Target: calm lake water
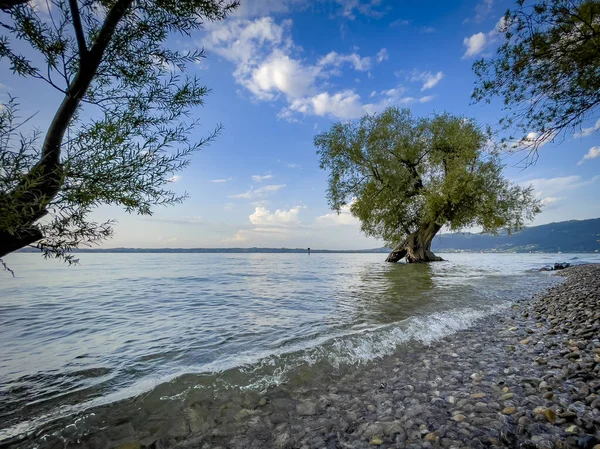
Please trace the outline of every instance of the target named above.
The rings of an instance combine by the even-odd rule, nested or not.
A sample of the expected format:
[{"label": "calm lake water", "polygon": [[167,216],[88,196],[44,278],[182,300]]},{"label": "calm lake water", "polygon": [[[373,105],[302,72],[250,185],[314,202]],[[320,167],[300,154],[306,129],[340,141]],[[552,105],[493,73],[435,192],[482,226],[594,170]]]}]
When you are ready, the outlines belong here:
[{"label": "calm lake water", "polygon": [[185,399],[194,390],[210,396],[238,389],[263,389],[288,380],[295,371],[307,366],[345,369],[393,352],[398,346],[416,341],[429,343],[473,324],[477,319],[510,306],[513,301],[525,298],[558,281],[547,273],[529,271],[561,260],[573,263],[600,262],[598,254],[443,254],[447,261],[428,265],[384,264],[385,254],[146,254],[81,254],[81,266],[69,267],[33,254],[17,254],[4,259],[18,276],[14,278],[0,271],[0,444],[31,431],[59,417],[80,417],[99,406],[144,393],[151,404]]}]

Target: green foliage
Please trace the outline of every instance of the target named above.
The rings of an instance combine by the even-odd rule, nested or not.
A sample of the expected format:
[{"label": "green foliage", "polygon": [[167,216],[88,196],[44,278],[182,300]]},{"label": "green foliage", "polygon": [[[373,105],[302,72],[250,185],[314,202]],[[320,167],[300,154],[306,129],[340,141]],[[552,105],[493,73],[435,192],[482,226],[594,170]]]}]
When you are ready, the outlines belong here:
[{"label": "green foliage", "polygon": [[517,8],[507,11],[501,32],[504,42],[498,49],[495,57],[489,60],[482,59],[473,64],[478,80],[473,95],[473,100],[490,102],[493,97],[501,97],[508,114],[503,123],[506,129],[514,128],[523,132],[523,136],[533,132],[527,139],[521,139],[530,150],[536,150],[543,143],[580,128],[583,121],[597,116],[600,103],[600,0],[539,0],[527,2],[520,0]]},{"label": "green foliage", "polygon": [[502,228],[511,231],[518,229],[540,209],[539,203],[533,198],[531,189],[514,185],[504,178],[497,151],[490,149],[490,133],[481,129],[474,121],[448,114],[440,114],[430,118],[414,118],[408,109],[387,108],[382,114],[366,115],[357,122],[335,123],[330,130],[315,137],[321,168],[329,170],[328,199],[330,205],[336,212],[349,205],[351,213],[361,220],[361,230],[367,235],[383,239],[391,247],[400,243],[410,234],[431,223],[457,230],[470,226],[480,226],[487,232],[495,232]]},{"label": "green foliage", "polygon": [[190,155],[208,144],[221,131],[219,127],[202,139],[190,139],[199,122],[188,118],[192,109],[203,104],[204,97],[209,91],[196,76],[185,75],[187,67],[200,62],[204,56],[203,50],[183,51],[173,50],[169,44],[177,35],[185,37],[208,21],[223,20],[239,3],[233,0],[48,0],[48,11],[19,0],[11,0],[0,5],[4,10],[0,18],[0,59],[4,59],[14,74],[31,79],[32,88],[37,88],[37,82],[45,82],[64,95],[62,103],[58,105],[49,129],[21,135],[24,123],[19,121],[17,102],[12,98],[0,108],[0,256],[34,240],[46,256],[56,256],[72,261],[68,251],[81,245],[90,245],[112,235],[112,221],[97,224],[89,219],[89,214],[100,205],[117,205],[132,213],[151,214],[153,206],[178,203],[185,197],[170,191],[168,184],[173,175],[188,164]]}]

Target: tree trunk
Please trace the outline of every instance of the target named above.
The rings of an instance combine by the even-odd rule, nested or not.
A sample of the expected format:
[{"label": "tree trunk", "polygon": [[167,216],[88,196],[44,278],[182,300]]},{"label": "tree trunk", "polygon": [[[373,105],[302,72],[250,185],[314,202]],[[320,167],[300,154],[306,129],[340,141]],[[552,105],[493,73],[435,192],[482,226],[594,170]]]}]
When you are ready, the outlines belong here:
[{"label": "tree trunk", "polygon": [[417,263],[437,261],[442,261],[443,259],[437,256],[430,250],[433,239],[437,233],[442,227],[434,222],[421,226],[418,230],[412,233],[399,245],[390,253],[385,261],[395,263],[406,257],[407,263]]}]

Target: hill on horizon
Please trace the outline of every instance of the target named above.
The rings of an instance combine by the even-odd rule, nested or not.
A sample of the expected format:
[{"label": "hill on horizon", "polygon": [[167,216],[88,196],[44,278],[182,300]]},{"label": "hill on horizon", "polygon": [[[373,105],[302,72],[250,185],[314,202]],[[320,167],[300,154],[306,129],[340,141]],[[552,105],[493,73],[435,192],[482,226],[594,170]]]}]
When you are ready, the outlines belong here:
[{"label": "hill on horizon", "polygon": [[433,252],[462,251],[529,252],[600,252],[600,218],[583,220],[571,220],[524,228],[520,231],[509,235],[505,233],[499,235],[464,233],[440,234],[434,240],[432,247]]}]

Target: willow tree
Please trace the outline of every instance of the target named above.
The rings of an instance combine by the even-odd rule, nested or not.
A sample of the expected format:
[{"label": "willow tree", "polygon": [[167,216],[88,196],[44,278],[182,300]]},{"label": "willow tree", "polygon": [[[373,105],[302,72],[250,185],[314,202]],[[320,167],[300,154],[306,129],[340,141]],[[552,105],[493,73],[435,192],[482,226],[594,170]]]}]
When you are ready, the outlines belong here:
[{"label": "willow tree", "polygon": [[360,220],[362,230],[366,235],[382,239],[393,249],[386,261],[397,262],[405,257],[408,262],[425,262],[442,260],[431,252],[431,242],[444,225],[451,231],[471,227],[480,227],[485,232],[494,233],[501,229],[511,232],[519,229],[540,210],[540,205],[532,194],[532,189],[515,185],[504,178],[497,151],[489,149],[490,135],[474,121],[448,114],[435,115],[431,118],[414,118],[407,109],[388,108],[382,114],[366,115],[357,122],[335,123],[330,130],[316,136],[314,141],[319,150],[321,168],[329,170],[328,187],[328,200],[331,207],[339,213],[343,207],[349,207],[351,213]]},{"label": "willow tree", "polygon": [[561,135],[565,136],[578,130],[586,120],[597,120],[600,115],[600,0],[518,0],[516,7],[507,11],[499,31],[502,42],[493,58],[477,60],[473,69],[478,78],[473,95],[473,100],[489,102],[496,97],[502,98],[507,114],[502,121],[505,128],[521,133],[506,140],[512,141],[517,140],[525,147],[535,152],[540,145]]},{"label": "willow tree", "polygon": [[[121,206],[128,212],[150,214],[154,205],[175,203],[181,200],[167,185],[173,174],[188,164],[188,157],[215,137],[219,129],[203,138],[193,137],[198,121],[189,118],[190,110],[202,104],[208,89],[194,76],[186,75],[186,68],[200,61],[204,55],[202,50],[185,51],[178,37],[186,38],[206,22],[224,19],[238,4],[235,0],[45,0],[37,2],[20,0],[0,0],[0,60],[14,75],[27,78],[31,89],[41,90],[43,83],[58,91],[62,97],[55,110],[43,110],[41,115],[52,117],[47,129],[27,132],[26,120],[19,119],[18,104],[12,98],[0,107],[0,257],[26,246],[35,246],[48,255],[64,256],[69,260],[68,251],[82,244],[90,244],[111,235],[113,222],[96,223],[88,216],[97,206],[105,204]],[[29,111],[39,110],[39,104],[28,106]],[[6,72],[1,82],[9,82]]]}]

